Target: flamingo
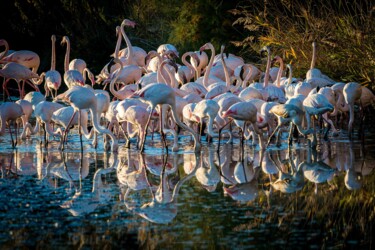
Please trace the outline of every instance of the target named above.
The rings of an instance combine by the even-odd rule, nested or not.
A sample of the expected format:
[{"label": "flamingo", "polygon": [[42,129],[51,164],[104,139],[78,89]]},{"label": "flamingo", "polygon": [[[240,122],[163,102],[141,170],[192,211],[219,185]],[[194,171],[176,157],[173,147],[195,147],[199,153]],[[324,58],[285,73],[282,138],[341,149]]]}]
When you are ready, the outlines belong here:
[{"label": "flamingo", "polygon": [[[17,63],[13,62],[9,62],[1,69],[0,70],[0,76],[4,77],[5,81],[3,85],[3,89],[6,93],[8,97],[10,96],[7,88],[7,84],[9,80],[13,79],[17,82],[21,100],[24,96],[24,87],[25,81],[27,82],[33,79],[37,79],[40,80],[40,76],[37,74],[28,69],[27,67]],[[39,91],[38,87],[33,83],[29,84],[37,91]],[[37,81],[36,84],[40,84],[41,81]],[[22,88],[20,84],[20,83],[22,82]]]},{"label": "flamingo", "polygon": [[12,148],[15,148],[17,144],[17,136],[15,142],[13,139],[11,128],[11,124],[10,123],[14,122],[19,118],[24,115],[22,107],[19,104],[11,102],[4,102],[4,103],[0,105],[0,115],[1,123],[0,132],[0,136],[4,134],[5,132],[6,124],[8,124],[10,136],[11,136],[12,144]]},{"label": "flamingo", "polygon": [[70,39],[66,36],[64,36],[61,42],[62,46],[65,42],[66,44],[66,50],[64,64],[64,81],[66,85],[69,89],[74,86],[83,86],[85,83],[83,76],[78,70],[73,69],[69,69],[70,46]]},{"label": "flamingo", "polygon": [[[196,104],[194,109],[193,114],[197,119],[196,121],[200,123],[201,125],[200,129],[202,130],[203,119],[207,117],[208,117],[208,135],[212,137],[216,137],[220,135],[219,134],[214,132],[213,129],[213,123],[219,111],[220,107],[215,100],[206,100],[204,99]],[[200,135],[202,132],[201,130]]]},{"label": "flamingo", "polygon": [[286,101],[285,95],[283,90],[277,86],[273,84],[269,84],[269,80],[270,76],[269,74],[271,65],[271,50],[269,46],[265,46],[264,48],[263,46],[261,53],[265,51],[267,52],[267,62],[265,76],[264,80],[263,85],[259,84],[254,84],[253,86],[259,89],[263,95],[263,99],[266,100],[275,101],[281,103],[285,103]]},{"label": "flamingo", "polygon": [[131,42],[130,41],[125,32],[124,27],[126,26],[134,28],[137,24],[135,22],[128,19],[124,19],[118,31],[118,35],[123,37],[126,43],[127,47],[127,48],[118,51],[120,46],[121,40],[122,39],[118,39],[116,46],[118,53],[116,53],[116,49],[114,55],[115,58],[117,54],[119,59],[123,59],[125,65],[133,64],[136,65],[140,67],[145,67],[145,58],[147,55],[146,51],[145,51],[141,48],[136,46],[132,46]]},{"label": "flamingo", "polygon": [[5,49],[2,53],[1,51],[0,58],[0,62],[1,60],[1,59],[8,55],[9,50],[9,46],[8,42],[4,39],[0,39],[0,46],[4,46],[5,48]]},{"label": "flamingo", "polygon": [[[151,116],[153,111],[157,105],[168,104],[171,108],[173,118],[176,123],[181,127],[190,132],[193,136],[195,141],[195,145],[194,147],[196,152],[200,151],[201,146],[198,139],[198,135],[190,128],[181,122],[177,114],[176,107],[176,98],[174,90],[169,86],[163,83],[155,83],[148,85],[134,93],[132,97],[135,98],[139,98],[150,105],[151,111],[144,131],[147,131]],[[145,138],[141,145],[141,150],[145,149],[144,148],[144,144]]]},{"label": "flamingo", "polygon": [[20,105],[22,109],[23,113],[23,114],[21,117],[23,129],[23,131],[20,136],[21,139],[25,139],[27,135],[27,129],[26,129],[28,126],[29,120],[33,112],[33,108],[31,103],[29,101],[20,99],[15,102]]},{"label": "flamingo", "polygon": [[[143,127],[145,126],[147,122],[148,114],[147,108],[141,105],[137,106],[134,105],[127,107],[122,106],[124,105],[118,104],[116,110],[117,108],[118,112],[116,116],[117,120],[120,124],[123,122],[127,122],[128,126],[127,129],[130,138],[134,137],[136,132],[131,132],[130,125],[130,124],[134,125],[138,128],[139,138],[138,142],[142,142],[143,141],[144,133]],[[129,144],[129,139],[126,137],[127,140],[126,145],[128,148]],[[132,99],[127,99],[130,100]]]},{"label": "flamingo", "polygon": [[191,64],[187,62],[186,57],[189,56],[192,58],[189,60],[198,61],[198,65],[199,63],[199,57],[193,52],[187,52],[182,55],[181,60],[184,65],[185,66],[179,66],[178,68],[178,72],[176,73],[176,77],[178,81],[181,85],[183,85],[188,82],[194,77],[195,73],[195,69]]},{"label": "flamingo", "polygon": [[155,193],[156,194],[152,193],[152,200],[149,202],[144,204],[139,208],[132,209],[143,218],[154,223],[165,224],[169,223],[176,217],[177,213],[177,200],[179,192],[183,184],[194,176],[198,167],[198,163],[200,162],[200,158],[199,154],[195,154],[196,164],[194,168],[190,173],[179,180],[176,184],[172,190],[168,186],[168,181],[166,172],[164,167],[160,177],[160,183],[158,188]]},{"label": "flamingo", "polygon": [[190,62],[194,69],[195,69],[195,73],[196,73],[194,78],[195,82],[201,75],[202,70],[207,66],[209,60],[207,54],[203,51],[195,51],[193,52],[198,58],[198,60],[194,60],[194,58],[190,57]]},{"label": "flamingo", "polygon": [[200,166],[196,169],[195,176],[196,178],[200,183],[208,192],[212,192],[216,190],[217,185],[220,181],[220,174],[218,169],[214,162],[214,155],[215,151],[211,148],[209,150],[208,157],[205,158],[207,162],[203,160],[203,158],[202,158]]},{"label": "flamingo", "polygon": [[359,101],[360,101],[362,93],[362,88],[360,84],[355,82],[349,82],[351,83],[347,83],[343,89],[343,94],[345,101],[345,102],[349,107],[349,113],[350,117],[348,126],[348,130],[349,138],[351,138],[353,122],[354,122],[354,104]]},{"label": "flamingo", "polygon": [[24,96],[23,100],[30,102],[34,110],[36,105],[41,102],[46,100],[44,95],[37,91],[33,91],[31,92],[30,92]]},{"label": "flamingo", "polygon": [[246,125],[246,123],[250,123],[252,125],[253,129],[258,136],[259,140],[259,145],[261,149],[265,148],[262,131],[258,128],[257,123],[257,109],[255,105],[249,102],[238,102],[229,107],[229,108],[223,115],[224,118],[229,117],[237,120],[244,121],[244,126],[242,129],[243,134],[245,133],[244,129]]},{"label": "flamingo", "polygon": [[[279,104],[272,107],[269,112],[277,116],[278,120],[278,125],[269,138],[267,147],[275,133],[280,130],[281,126],[289,123],[290,125],[289,140],[289,144],[291,144],[291,132],[293,127],[292,124],[296,126],[299,132],[300,133],[305,136],[306,135],[311,131],[307,130],[304,130],[302,126],[303,117],[304,115],[302,102],[300,100],[296,99],[293,103]],[[279,145],[279,135],[277,141],[277,145]]]},{"label": "flamingo", "polygon": [[44,101],[40,102],[34,106],[34,114],[36,118],[36,123],[35,127],[32,132],[33,134],[39,131],[39,124],[44,124],[44,130],[45,146],[46,148],[48,144],[47,135],[60,136],[60,134],[54,131],[51,124],[53,112],[54,112],[59,109],[65,107],[61,104],[59,103]]},{"label": "flamingo", "polygon": [[[72,116],[74,112],[74,108],[70,106],[68,106],[59,109],[53,112],[53,114],[51,118],[51,121],[63,127],[64,131],[69,129],[67,126],[69,125],[70,119]],[[73,117],[75,118],[71,121],[70,126],[80,125],[79,129],[87,139],[91,139],[93,130],[89,132],[88,132],[87,128],[88,118],[88,114],[86,110],[81,110],[80,119],[80,123],[77,116]],[[59,129],[55,132],[61,135],[64,133]],[[60,148],[64,142],[63,141],[63,136],[61,136],[61,141]]]},{"label": "flamingo", "polygon": [[316,58],[317,57],[316,55],[317,45],[315,41],[313,43],[312,41],[313,52],[311,64],[310,68],[307,72],[306,74],[306,78],[307,82],[311,84],[313,88],[318,87],[316,86],[322,87],[335,84],[335,81],[330,78],[322,73],[319,69],[315,68]]},{"label": "flamingo", "polygon": [[7,55],[6,56],[6,52],[8,52],[9,47],[7,41],[3,39],[2,39],[0,43],[0,46],[4,46],[6,47],[6,51],[0,56],[0,63],[5,63],[14,62],[22,65],[29,69],[31,68],[32,72],[36,74],[40,64],[40,58],[38,54],[32,51],[28,50],[23,50],[15,51]]},{"label": "flamingo", "polygon": [[[322,115],[327,112],[331,112],[334,110],[334,106],[330,103],[324,95],[317,93],[315,94],[311,94],[303,101],[303,105],[307,122],[307,129],[310,129],[311,123],[311,116],[314,115]],[[313,131],[314,129],[312,146],[315,148],[316,146],[316,129],[314,125]],[[327,135],[328,131],[327,129],[327,132],[325,136]]]},{"label": "flamingo", "polygon": [[[57,95],[57,90],[60,88],[61,84],[61,77],[60,73],[56,70],[56,56],[55,47],[56,37],[57,36],[53,35],[51,36],[52,46],[51,66],[50,70],[45,73],[45,88],[46,94],[45,92],[45,97],[49,96],[49,92],[51,91],[51,94],[54,99]],[[53,89],[55,92],[54,94],[52,91]]]},{"label": "flamingo", "polygon": [[92,188],[91,192],[87,193],[83,193],[83,190],[79,190],[70,200],[64,202],[61,207],[68,210],[73,216],[77,216],[90,213],[96,209],[99,204],[108,204],[113,195],[112,186],[108,184],[103,183],[102,177],[106,174],[115,171],[119,162],[118,159],[117,154],[113,154],[114,158],[110,166],[106,168],[101,168],[97,170],[94,174]]},{"label": "flamingo", "polygon": [[[102,128],[99,124],[97,101],[95,94],[95,92],[91,89],[79,86],[75,86],[70,89],[56,97],[57,100],[63,100],[69,103],[74,109],[74,113],[70,121],[71,122],[77,112],[83,109],[89,109],[91,114],[93,125],[97,133],[104,134],[108,135],[111,139],[111,151],[117,151],[118,147],[118,142],[112,133],[112,132],[105,128]],[[66,127],[69,128],[63,133],[65,138],[69,129],[70,125],[70,124]],[[80,117],[78,119],[80,122]],[[80,115],[80,112],[77,114]],[[82,139],[81,144],[82,146]]]},{"label": "flamingo", "polygon": [[161,55],[162,55],[169,51],[173,51],[174,54],[178,57],[179,57],[179,53],[175,46],[171,44],[163,44],[158,47],[157,52],[158,53]]}]

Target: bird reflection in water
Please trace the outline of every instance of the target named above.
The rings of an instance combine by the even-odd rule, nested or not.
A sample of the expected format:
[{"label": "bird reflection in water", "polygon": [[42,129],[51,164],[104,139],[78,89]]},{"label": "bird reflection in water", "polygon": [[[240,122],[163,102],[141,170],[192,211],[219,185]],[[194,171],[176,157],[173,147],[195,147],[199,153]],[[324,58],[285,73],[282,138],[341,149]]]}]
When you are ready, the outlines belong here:
[{"label": "bird reflection in water", "polygon": [[[231,154],[224,158],[224,162],[221,166],[221,171],[223,186],[223,190],[225,195],[229,195],[233,200],[243,202],[247,202],[255,200],[258,196],[258,178],[261,167],[260,169],[259,163],[262,161],[264,150],[254,152],[254,157],[252,158],[248,155],[247,149],[242,149],[238,156],[235,154]],[[231,162],[228,164],[229,160]]]},{"label": "bird reflection in water", "polygon": [[[281,166],[281,162],[282,161],[278,160],[279,164],[278,164],[273,160],[273,156],[271,153],[270,158],[278,168],[279,172],[278,173],[278,180],[271,182],[271,186],[276,190],[278,190],[283,193],[294,193],[302,189],[305,183],[304,180],[303,172],[300,165],[296,166],[292,152],[292,151],[289,147],[288,154],[288,158],[283,161],[285,165]],[[278,158],[280,158],[280,154],[278,151]]]},{"label": "bird reflection in water", "polygon": [[306,161],[302,162],[299,166],[303,171],[304,176],[311,182],[315,183],[315,193],[319,192],[318,191],[318,184],[326,182],[332,180],[337,171],[322,160],[318,161],[317,158],[317,151],[313,148],[310,147],[310,141],[308,141],[309,146],[307,150],[307,154]]},{"label": "bird reflection in water", "polygon": [[[81,188],[76,190],[75,194],[68,200],[63,203],[61,207],[68,210],[73,216],[78,216],[91,213],[100,205],[106,205],[112,198],[114,194],[113,189],[113,185],[104,183],[102,177],[106,174],[113,172],[115,172],[118,164],[118,157],[116,153],[111,154],[111,159],[109,159],[110,164],[107,164],[107,155],[105,154],[104,161],[106,166],[110,165],[109,167],[101,168],[96,171],[94,175],[93,180],[92,188],[91,192],[86,192]],[[81,163],[83,163],[85,159],[81,158]],[[80,155],[83,157],[83,154]]]},{"label": "bird reflection in water", "polygon": [[220,174],[218,168],[215,163],[214,161],[215,155],[215,151],[213,148],[209,148],[208,151],[208,157],[204,155],[201,159],[200,165],[199,166],[196,170],[195,174],[196,178],[199,182],[208,192],[212,192],[216,190],[217,185],[220,181]]},{"label": "bird reflection in water", "polygon": [[[194,169],[187,175],[177,181],[173,188],[171,188],[166,171],[166,167],[168,160],[168,154],[164,157],[163,168],[160,174],[160,182],[155,191],[155,193],[150,183],[151,201],[144,203],[141,207],[135,206],[131,207],[130,211],[134,213],[151,222],[159,224],[166,224],[172,221],[176,217],[177,213],[177,201],[178,195],[183,184],[194,176],[200,162],[200,154],[196,152],[195,156],[195,160],[196,164]],[[173,158],[174,164],[178,162],[177,159],[178,155],[174,153]],[[124,202],[128,202],[125,197]]]}]

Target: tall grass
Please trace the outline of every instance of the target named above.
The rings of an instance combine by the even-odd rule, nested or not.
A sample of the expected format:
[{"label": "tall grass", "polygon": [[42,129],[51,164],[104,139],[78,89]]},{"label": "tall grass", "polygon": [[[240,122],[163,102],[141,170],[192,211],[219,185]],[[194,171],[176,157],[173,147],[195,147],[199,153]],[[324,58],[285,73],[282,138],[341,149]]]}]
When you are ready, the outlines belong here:
[{"label": "tall grass", "polygon": [[361,0],[354,1],[346,0],[309,0],[305,1],[289,0],[275,0],[253,1],[242,1],[236,9],[231,11],[237,18],[234,24],[243,26],[247,32],[244,39],[232,43],[242,48],[243,53],[253,53],[265,45],[271,45],[274,54],[281,55],[287,63],[292,63],[296,76],[305,77],[305,72],[309,69],[312,55],[311,42],[316,41],[318,45],[318,55],[316,66],[337,81],[356,81],[370,87],[374,87],[375,73],[375,30],[374,5],[371,1]]}]

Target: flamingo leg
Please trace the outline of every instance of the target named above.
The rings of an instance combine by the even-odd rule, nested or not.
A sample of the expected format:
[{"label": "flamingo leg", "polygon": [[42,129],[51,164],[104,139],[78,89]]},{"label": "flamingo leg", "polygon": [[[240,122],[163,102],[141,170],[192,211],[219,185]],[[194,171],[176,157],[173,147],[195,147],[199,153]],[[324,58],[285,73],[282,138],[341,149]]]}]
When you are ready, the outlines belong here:
[{"label": "flamingo leg", "polygon": [[144,136],[141,146],[140,150],[141,150],[142,153],[144,150],[144,146],[147,134],[147,130],[150,122],[151,117],[155,107],[152,106],[151,109],[151,113],[150,111],[149,117],[146,124],[144,131]]},{"label": "flamingo leg", "polygon": [[[7,79],[3,85],[3,89],[6,93],[8,99],[9,98],[10,100],[10,95],[8,89],[7,90],[7,85],[10,79]],[[6,100],[4,97],[4,102]]]},{"label": "flamingo leg", "polygon": [[44,138],[44,144],[46,149],[48,145],[48,141],[46,129],[46,125],[47,124],[43,123]]},{"label": "flamingo leg", "polygon": [[159,117],[160,121],[159,120],[160,124],[160,133],[163,145],[163,148],[166,148],[167,152],[168,150],[167,144],[166,140],[164,130],[163,112],[162,105],[160,105],[160,119]]},{"label": "flamingo leg", "polygon": [[280,122],[272,133],[271,136],[270,136],[268,141],[266,147],[268,147],[272,139],[276,132],[280,129],[281,125],[281,124]]},{"label": "flamingo leg", "polygon": [[78,113],[78,128],[80,140],[81,152],[82,154],[83,152],[83,143],[82,138],[81,123],[81,110],[79,110]]},{"label": "flamingo leg", "polygon": [[69,121],[67,126],[65,130],[63,135],[63,139],[62,150],[64,150],[66,141],[67,141],[67,136],[70,129],[71,124],[77,112],[75,109],[74,112],[70,120]]},{"label": "flamingo leg", "polygon": [[128,148],[130,148],[130,140],[126,134],[126,133],[122,125],[124,124],[122,122],[119,126],[124,135],[124,137],[126,141],[125,147]]},{"label": "flamingo leg", "polygon": [[288,139],[288,145],[291,146],[293,142],[293,132],[294,124],[292,123],[290,123],[290,129]]},{"label": "flamingo leg", "polygon": [[219,130],[218,141],[218,147],[217,151],[219,152],[220,147],[221,133],[224,127],[228,126],[227,125],[232,123],[233,121],[233,119],[229,118],[229,121],[222,126]]},{"label": "flamingo leg", "polygon": [[12,147],[13,149],[17,146],[16,145],[13,138],[12,134],[11,123],[9,123],[9,131],[12,143]]}]

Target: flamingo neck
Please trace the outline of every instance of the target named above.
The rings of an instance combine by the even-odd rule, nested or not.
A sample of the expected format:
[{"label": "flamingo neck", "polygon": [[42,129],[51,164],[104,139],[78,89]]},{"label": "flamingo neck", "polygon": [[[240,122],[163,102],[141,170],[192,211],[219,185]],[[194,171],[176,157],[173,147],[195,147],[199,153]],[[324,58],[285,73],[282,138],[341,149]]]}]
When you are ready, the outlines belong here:
[{"label": "flamingo neck", "polygon": [[117,40],[114,54],[114,58],[119,58],[119,52],[121,45],[122,38],[122,34],[120,29],[121,28],[117,26],[116,28],[117,34]]},{"label": "flamingo neck", "polygon": [[266,88],[268,85],[269,80],[269,76],[271,64],[271,54],[269,49],[267,49],[267,62],[265,75],[264,82],[264,86],[262,87]]},{"label": "flamingo neck", "polygon": [[221,53],[222,63],[223,68],[225,76],[225,83],[226,81],[227,90],[229,90],[231,85],[231,82],[227,66],[225,61],[224,54],[225,53]]},{"label": "flamingo neck", "polygon": [[51,63],[51,70],[50,68],[51,72],[53,70],[55,70],[56,66],[56,60],[55,45],[55,41],[56,40],[52,39],[52,48]]},{"label": "flamingo neck", "polygon": [[[248,83],[253,73],[253,69],[254,70],[252,66],[250,65],[246,65],[246,66],[249,70],[249,71],[244,80],[243,79],[242,87],[245,88],[247,87],[247,83]],[[236,90],[238,89],[237,87]]]},{"label": "flamingo neck", "polygon": [[208,131],[207,131],[210,136],[213,137],[219,137],[219,134],[214,132],[213,127],[213,123],[215,118],[211,116],[209,116]]},{"label": "flamingo neck", "polygon": [[196,70],[191,64],[187,62],[186,57],[188,56],[192,57],[190,56],[194,53],[192,52],[188,52],[184,53],[181,59],[183,64],[189,68],[191,72],[193,72],[195,76]]},{"label": "flamingo neck", "polygon": [[315,68],[316,58],[316,44],[314,41],[312,44],[313,50],[312,59],[311,63],[310,68],[311,69]]},{"label": "flamingo neck", "polygon": [[291,65],[288,64],[287,67],[289,69],[288,84],[289,86],[292,82],[292,69]]},{"label": "flamingo neck", "polygon": [[67,38],[66,40],[66,51],[64,63],[64,70],[66,73],[69,69],[69,65],[70,51],[70,42]]},{"label": "flamingo neck", "polygon": [[107,129],[100,126],[99,121],[99,117],[96,105],[94,105],[94,106],[90,108],[90,110],[92,118],[93,125],[95,129],[98,133],[100,133],[108,135],[111,139],[111,151],[117,151],[118,146],[118,142],[117,140],[112,133]]},{"label": "flamingo neck", "polygon": [[183,184],[187,181],[191,179],[196,173],[197,168],[198,170],[198,166],[200,162],[200,157],[199,153],[195,153],[195,158],[196,165],[195,165],[193,170],[187,175],[181,179],[180,179],[176,185],[173,190],[171,202],[173,203],[177,201],[177,197],[180,189]]},{"label": "flamingo neck", "polygon": [[213,63],[215,55],[215,51],[213,46],[214,45],[210,44],[208,45],[211,51],[211,55],[208,66],[207,66],[203,79],[203,83],[204,87],[208,88],[208,80],[211,68],[212,68]]},{"label": "flamingo neck", "polygon": [[120,68],[117,73],[116,75],[111,81],[109,85],[110,91],[114,96],[120,100],[122,100],[125,98],[115,90],[114,85],[118,78],[121,73],[122,69],[123,71],[123,67],[122,63],[119,62],[120,66]]},{"label": "flamingo neck", "polygon": [[173,105],[169,105],[171,106],[172,115],[177,124],[181,127],[188,131],[193,135],[195,143],[195,152],[199,152],[201,148],[201,144],[200,144],[197,133],[191,128],[187,126],[183,123],[181,121],[179,118],[178,114],[177,114],[175,102],[174,101]]},{"label": "flamingo neck", "polygon": [[0,54],[0,60],[6,56],[9,50],[9,46],[7,41],[3,40],[4,46],[5,46],[5,50]]},{"label": "flamingo neck", "polygon": [[127,57],[126,59],[127,65],[131,65],[133,61],[133,49],[132,45],[125,32],[124,27],[126,25],[122,24],[121,27],[121,33],[126,43],[128,50]]},{"label": "flamingo neck", "polygon": [[279,65],[280,63],[279,70],[277,75],[276,84],[277,82],[277,87],[280,87],[280,83],[282,75],[284,68],[284,64],[282,59],[280,58],[278,58]]}]

